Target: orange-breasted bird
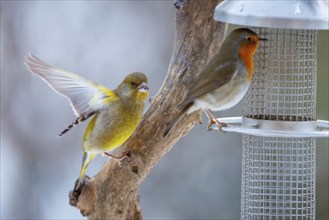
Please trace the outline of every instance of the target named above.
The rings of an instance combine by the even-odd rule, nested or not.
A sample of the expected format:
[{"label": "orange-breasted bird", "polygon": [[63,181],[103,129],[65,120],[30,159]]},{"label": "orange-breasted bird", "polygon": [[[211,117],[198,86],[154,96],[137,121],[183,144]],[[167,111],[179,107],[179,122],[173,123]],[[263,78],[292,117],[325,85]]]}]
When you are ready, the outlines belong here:
[{"label": "orange-breasted bird", "polygon": [[251,83],[254,68],[253,57],[256,51],[259,41],[268,40],[263,38],[258,37],[256,33],[249,29],[245,28],[240,28],[231,32],[229,36],[224,41],[219,51],[203,69],[189,89],[186,97],[178,107],[180,111],[173,121],[168,124],[162,136],[166,136],[171,129],[185,113],[189,114],[201,108],[209,119],[208,129],[210,130],[210,126],[215,123],[219,125],[220,131],[222,126],[226,126],[226,124],[218,121],[212,112],[213,111],[220,111],[228,109],[234,106],[241,100],[248,90]]},{"label": "orange-breasted bird", "polygon": [[47,64],[31,54],[26,57],[26,64],[29,70],[44,81],[57,93],[67,98],[77,118],[74,122],[65,129],[59,136],[61,136],[73,127],[79,124],[89,118],[92,117],[86,129],[83,139],[83,160],[78,183],[76,189],[81,185],[86,169],[92,160],[99,154],[103,154],[111,157],[119,161],[126,157],[126,153],[118,157],[106,152],[116,148],[123,144],[129,138],[136,128],[142,117],[145,101],[148,95],[148,80],[145,74],[139,72],[135,72],[127,75],[121,83],[115,90],[111,90],[97,83],[65,70]]}]

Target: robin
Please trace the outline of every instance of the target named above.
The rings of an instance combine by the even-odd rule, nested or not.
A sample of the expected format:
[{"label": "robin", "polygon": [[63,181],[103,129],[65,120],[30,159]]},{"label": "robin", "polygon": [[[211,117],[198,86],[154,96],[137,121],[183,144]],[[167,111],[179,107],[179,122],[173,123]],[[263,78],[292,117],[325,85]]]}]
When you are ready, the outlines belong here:
[{"label": "robin", "polygon": [[195,111],[202,109],[209,120],[208,126],[208,130],[211,130],[211,125],[216,123],[219,127],[219,131],[226,124],[218,121],[212,111],[222,111],[230,108],[234,106],[243,98],[250,86],[254,68],[253,57],[256,51],[259,41],[266,41],[267,39],[258,37],[256,33],[249,29],[245,28],[241,28],[233,30],[228,37],[224,41],[219,51],[203,69],[189,89],[186,97],[179,106],[179,112],[172,122],[168,124],[162,136],[166,136],[171,129],[185,113],[189,114]]}]

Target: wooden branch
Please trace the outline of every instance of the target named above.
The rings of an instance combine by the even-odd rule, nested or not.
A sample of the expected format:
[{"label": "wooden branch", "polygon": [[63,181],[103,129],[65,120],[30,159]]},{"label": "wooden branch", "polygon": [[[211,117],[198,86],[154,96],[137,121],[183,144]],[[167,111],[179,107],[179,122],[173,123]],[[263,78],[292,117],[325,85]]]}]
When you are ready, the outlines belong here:
[{"label": "wooden branch", "polygon": [[139,204],[138,190],[142,182],[154,166],[172,147],[176,142],[192,128],[195,122],[200,122],[200,112],[185,116],[181,120],[170,132],[164,139],[162,135],[167,124],[177,115],[178,111],[177,106],[184,99],[188,87],[208,61],[219,49],[227,29],[227,25],[213,20],[213,12],[219,0],[195,0],[191,1],[185,0],[177,0],[174,5],[177,9],[176,18],[176,37],[175,46],[171,62],[166,79],[158,93],[153,97],[149,108],[135,132],[124,145],[115,152],[118,155],[125,151],[131,151],[131,157],[123,162],[120,167],[115,161],[109,160],[98,174],[92,179],[85,179],[85,183],[80,191],[70,191],[70,204],[75,206],[80,209],[83,215],[87,215],[89,219],[142,219],[142,214]]}]

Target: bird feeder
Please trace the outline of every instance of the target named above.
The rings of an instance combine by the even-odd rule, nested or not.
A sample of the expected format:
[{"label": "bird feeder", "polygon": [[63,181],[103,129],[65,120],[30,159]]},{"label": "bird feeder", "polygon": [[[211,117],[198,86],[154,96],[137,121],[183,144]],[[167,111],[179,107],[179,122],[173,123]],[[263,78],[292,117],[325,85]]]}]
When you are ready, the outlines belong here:
[{"label": "bird feeder", "polygon": [[329,138],[329,121],[317,120],[316,114],[317,56],[317,29],[329,29],[328,8],[328,2],[324,1],[230,1],[226,0],[216,7],[214,17],[217,21],[247,26],[254,31],[262,38],[269,39],[264,43],[260,43],[254,59],[255,65],[252,83],[249,90],[244,99],[243,112],[243,117],[221,118],[217,120],[230,124],[222,129],[227,132],[235,132],[242,133],[242,175],[241,198],[241,219],[315,219],[316,148],[315,138],[324,137]]}]

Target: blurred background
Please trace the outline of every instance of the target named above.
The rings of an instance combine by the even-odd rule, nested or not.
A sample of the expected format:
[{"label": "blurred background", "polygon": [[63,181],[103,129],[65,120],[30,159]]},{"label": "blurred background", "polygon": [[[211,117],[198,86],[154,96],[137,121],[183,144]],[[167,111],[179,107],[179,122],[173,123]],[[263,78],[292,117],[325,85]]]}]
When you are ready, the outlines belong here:
[{"label": "blurred background", "polygon": [[[150,97],[154,95],[160,87],[168,69],[174,41],[174,27],[175,9],[171,1],[1,1],[1,154],[1,219],[83,219],[78,210],[68,204],[68,195],[79,173],[82,159],[81,142],[86,123],[73,129],[61,138],[56,135],[76,118],[66,100],[53,92],[44,82],[30,74],[23,64],[25,56],[29,51],[48,63],[82,75],[110,88],[115,88],[127,73],[138,70],[146,73],[149,77]],[[144,219],[188,219],[193,218],[240,219],[241,134],[231,134],[219,135],[215,132],[208,133],[204,125],[198,125],[185,137],[180,140],[166,156],[162,158],[142,185],[140,192]],[[328,148],[328,139],[319,139],[317,145],[317,219],[328,219]],[[318,52],[318,118],[328,120],[328,31],[319,31]],[[97,157],[87,171],[87,175],[95,175],[107,158]],[[241,103],[233,109],[217,116],[239,116],[243,112]]]}]

